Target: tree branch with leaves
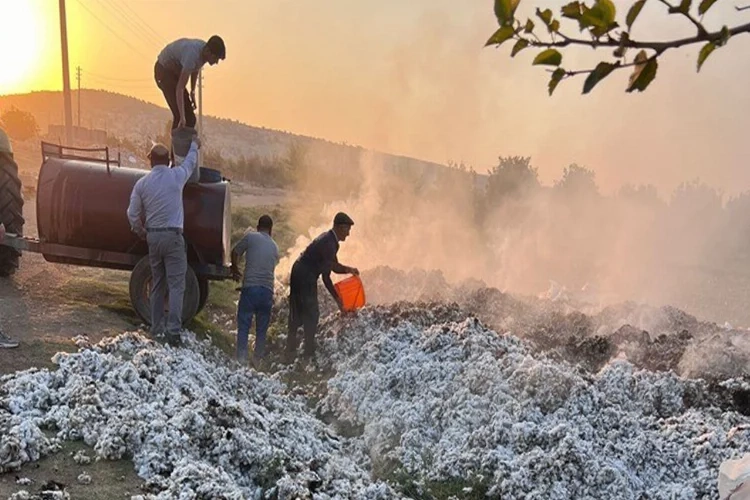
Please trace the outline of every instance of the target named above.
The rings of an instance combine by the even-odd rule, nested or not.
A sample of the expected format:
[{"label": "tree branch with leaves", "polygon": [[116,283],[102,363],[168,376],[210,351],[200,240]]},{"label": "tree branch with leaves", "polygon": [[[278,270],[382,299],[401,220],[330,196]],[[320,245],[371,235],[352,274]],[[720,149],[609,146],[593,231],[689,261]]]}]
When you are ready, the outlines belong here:
[{"label": "tree branch with leaves", "polygon": [[[703,16],[717,0],[700,0],[694,8],[692,0],[679,0],[678,5],[666,0],[649,0],[663,4],[668,15],[681,16],[696,29],[694,36],[665,41],[634,40],[630,35],[633,26],[648,0],[637,0],[631,4],[626,14],[624,27],[617,22],[617,11],[613,0],[573,1],[562,7],[559,17],[555,17],[550,9],[536,9],[535,19],[543,25],[544,34],[539,35],[534,19],[528,18],[524,23],[514,15],[521,0],[494,0],[494,10],[499,27],[484,45],[497,47],[512,41],[511,57],[528,48],[542,49],[534,58],[532,64],[552,67],[548,89],[551,96],[561,80],[580,75],[587,75],[583,87],[583,93],[587,94],[601,81],[615,71],[633,67],[626,92],[644,91],[656,77],[659,57],[669,50],[696,44],[702,44],[697,61],[697,72],[701,69],[706,60],[715,49],[725,46],[730,38],[738,34],[750,32],[750,23],[742,24],[731,28],[724,26],[719,29],[709,29],[703,23]],[[612,60],[600,61],[594,68],[571,70],[563,67],[563,50],[574,46],[586,46],[594,49],[607,48],[612,49]],[[561,19],[578,22],[579,34],[575,35],[562,31]],[[634,56],[630,57],[633,51],[637,51]]]}]

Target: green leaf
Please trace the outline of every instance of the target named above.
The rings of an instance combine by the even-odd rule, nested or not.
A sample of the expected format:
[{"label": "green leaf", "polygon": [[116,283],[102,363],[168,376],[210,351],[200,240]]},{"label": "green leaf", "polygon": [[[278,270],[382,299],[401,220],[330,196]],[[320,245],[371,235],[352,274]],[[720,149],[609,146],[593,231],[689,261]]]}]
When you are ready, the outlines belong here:
[{"label": "green leaf", "polygon": [[559,83],[562,80],[566,73],[564,69],[558,67],[552,74],[551,78],[548,84],[549,95],[551,96]]},{"label": "green leaf", "polygon": [[546,26],[549,26],[551,22],[552,18],[552,12],[550,9],[546,9],[542,12],[538,7],[536,10],[536,15],[543,21]]},{"label": "green leaf", "polygon": [[560,23],[560,22],[556,19],[552,21],[548,27],[548,29],[550,33],[555,32],[555,33],[559,31]]},{"label": "green leaf", "polygon": [[702,0],[700,4],[699,5],[698,11],[700,15],[704,15],[712,6],[716,1],[717,0]]},{"label": "green leaf", "polygon": [[611,0],[597,0],[596,4],[592,7],[584,10],[578,22],[584,27],[600,28],[600,30],[607,30],[612,29],[616,13],[616,10]]},{"label": "green leaf", "polygon": [[534,26],[534,22],[530,19],[527,19],[526,26],[525,24],[524,31],[526,33],[532,33],[535,25]]},{"label": "green leaf", "polygon": [[713,42],[709,42],[703,46],[700,51],[697,63],[697,71],[699,72],[703,64],[708,57],[716,48],[716,44]]},{"label": "green leaf", "polygon": [[511,23],[513,19],[513,14],[511,8],[511,0],[494,0],[494,12],[500,26],[505,26]]},{"label": "green leaf", "polygon": [[616,8],[612,0],[597,0],[595,7],[601,9],[603,13],[603,17],[608,24],[614,23],[616,16]]},{"label": "green leaf", "polygon": [[629,10],[626,18],[626,22],[629,30],[631,30],[633,24],[640,13],[642,9],[646,2],[646,0],[639,0],[633,4]]},{"label": "green leaf", "polygon": [[580,31],[582,31],[590,25],[584,20],[584,18],[585,14],[591,9],[586,5],[581,3],[581,17],[578,18],[579,30]]},{"label": "green leaf", "polygon": [[644,91],[653,80],[655,78],[658,67],[658,64],[656,58],[650,59],[644,50],[641,50],[636,57],[635,61],[637,64],[634,71],[631,75],[627,92],[631,92],[635,90]]},{"label": "green leaf", "polygon": [[543,51],[537,55],[533,61],[532,65],[543,65],[560,66],[562,59],[562,54],[555,49],[550,48]]},{"label": "green leaf", "polygon": [[598,38],[606,34],[619,26],[618,23],[615,22],[605,27],[595,27],[590,30],[591,34]]},{"label": "green leaf", "polygon": [[524,49],[528,47],[529,43],[528,41],[524,39],[519,39],[513,47],[511,53],[511,57],[513,57],[519,52]]},{"label": "green leaf", "polygon": [[687,14],[689,12],[692,2],[692,0],[682,0],[679,7],[680,12]]},{"label": "green leaf", "polygon": [[515,31],[513,27],[507,25],[499,28],[486,42],[485,46],[494,45],[500,45],[504,42],[511,38],[515,35]]},{"label": "green leaf", "polygon": [[568,18],[578,20],[581,16],[581,5],[578,1],[574,1],[562,7],[561,12],[562,10],[562,16]]},{"label": "green leaf", "polygon": [[615,69],[620,66],[619,62],[613,64],[604,62],[600,62],[593,71],[587,76],[583,89],[583,94],[589,93],[594,87],[598,83],[610,74]]},{"label": "green leaf", "polygon": [[521,0],[494,0],[494,9],[496,17],[500,26],[512,25],[514,18],[514,14],[517,7]]}]

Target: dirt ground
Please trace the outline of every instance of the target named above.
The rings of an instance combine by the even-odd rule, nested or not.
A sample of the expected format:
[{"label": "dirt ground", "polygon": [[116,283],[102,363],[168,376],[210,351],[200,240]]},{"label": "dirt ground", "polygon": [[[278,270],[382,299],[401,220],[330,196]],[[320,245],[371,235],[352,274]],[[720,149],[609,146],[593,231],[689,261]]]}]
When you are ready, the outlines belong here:
[{"label": "dirt ground", "polygon": [[[0,349],[0,373],[10,373],[35,366],[40,367],[51,366],[50,359],[53,354],[61,350],[75,350],[71,341],[76,335],[87,334],[93,340],[97,341],[104,337],[137,327],[139,323],[134,313],[127,314],[127,295],[120,292],[122,285],[127,284],[128,272],[91,269],[46,262],[40,253],[24,253],[21,259],[20,268],[11,279],[0,279],[0,323],[5,333],[22,343],[17,349]],[[27,236],[36,236],[35,200],[26,198],[24,208],[26,220],[24,231]]]},{"label": "dirt ground", "polygon": [[[18,471],[0,474],[0,499],[6,499],[18,491],[25,490],[33,495],[40,495],[49,485],[53,481],[64,486],[72,499],[102,500],[109,499],[125,499],[142,493],[140,487],[143,482],[134,472],[132,462],[127,460],[109,461],[92,461],[88,464],[77,464],[72,457],[81,449],[89,459],[95,457],[95,451],[81,442],[66,442],[60,451],[35,463],[27,464]],[[79,476],[84,473],[90,477],[90,482],[86,484],[79,481]],[[31,480],[31,484],[23,485],[16,481],[26,479]]]},{"label": "dirt ground", "polygon": [[[55,368],[50,359],[56,352],[76,350],[72,340],[76,335],[87,334],[93,341],[137,327],[140,323],[127,302],[127,272],[89,269],[46,262],[40,254],[26,253],[22,256],[18,272],[11,279],[0,279],[0,325],[5,333],[21,343],[16,349],[0,349],[0,375],[36,367]],[[61,451],[36,463],[27,464],[19,471],[0,474],[0,499],[4,499],[23,489],[37,496],[51,480],[65,485],[72,498],[81,499],[127,498],[140,492],[139,487],[143,481],[138,477],[129,461],[102,461],[83,466],[78,464],[71,457],[77,450],[86,448],[82,442],[66,443]],[[37,236],[35,202],[29,182],[35,182],[38,165],[29,167],[29,163],[40,154],[22,150],[17,156],[20,166],[25,198],[24,213],[26,220],[24,231],[27,236]],[[77,478],[83,471],[91,476],[91,483],[85,485],[78,482]],[[29,478],[33,483],[25,486],[16,483],[17,478]],[[87,456],[95,457],[93,450],[87,448]]]}]

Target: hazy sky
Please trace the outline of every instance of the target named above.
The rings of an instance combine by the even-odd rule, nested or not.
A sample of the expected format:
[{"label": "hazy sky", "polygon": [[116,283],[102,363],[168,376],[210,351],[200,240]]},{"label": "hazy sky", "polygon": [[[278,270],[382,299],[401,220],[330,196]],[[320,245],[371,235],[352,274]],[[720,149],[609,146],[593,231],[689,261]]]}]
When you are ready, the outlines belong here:
[{"label": "hazy sky", "polygon": [[[740,35],[710,57],[700,74],[694,72],[698,46],[665,55],[656,80],[645,94],[626,94],[627,72],[615,73],[587,96],[580,95],[583,78],[563,82],[553,97],[547,95],[548,72],[530,64],[535,52],[529,49],[511,60],[508,46],[498,50],[482,46],[496,27],[491,0],[382,0],[378,2],[340,0],[67,0],[72,85],[77,65],[83,68],[82,87],[109,89],[163,105],[163,99],[152,78],[154,60],[164,43],[183,36],[205,38],[221,33],[227,44],[227,60],[205,71],[204,113],[254,124],[441,162],[464,161],[485,172],[500,155],[531,155],[543,182],[551,184],[572,161],[595,170],[600,186],[608,192],[625,182],[656,184],[666,195],[679,182],[700,178],[732,194],[750,189],[749,150],[750,100],[748,96],[750,35]],[[0,16],[4,20],[0,43],[11,52],[0,70],[0,94],[62,88],[57,0],[0,0]],[[676,16],[666,21],[661,4],[650,1],[634,34],[650,39],[693,34],[692,26]],[[735,13],[736,2],[720,0],[705,19],[709,27],[750,22],[750,13]],[[590,49],[566,55],[566,68],[590,67]],[[521,14],[540,4],[557,12],[564,1],[521,1]],[[633,1],[615,1],[622,14]]]}]

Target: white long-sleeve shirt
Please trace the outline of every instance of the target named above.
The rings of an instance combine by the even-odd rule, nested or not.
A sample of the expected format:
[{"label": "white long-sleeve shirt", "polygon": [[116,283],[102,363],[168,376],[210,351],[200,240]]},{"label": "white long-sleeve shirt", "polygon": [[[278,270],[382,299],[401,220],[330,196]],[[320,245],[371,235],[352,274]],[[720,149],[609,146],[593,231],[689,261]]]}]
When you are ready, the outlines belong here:
[{"label": "white long-sleeve shirt", "polygon": [[173,168],[166,165],[159,165],[153,166],[151,171],[136,182],[131,195],[127,214],[132,230],[140,235],[145,234],[145,228],[183,228],[184,222],[184,214],[182,193],[185,185],[196,167],[198,146],[193,142],[187,155],[181,165]]}]

